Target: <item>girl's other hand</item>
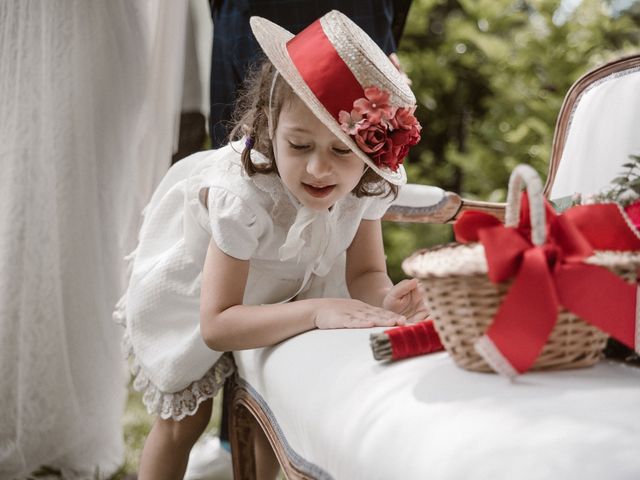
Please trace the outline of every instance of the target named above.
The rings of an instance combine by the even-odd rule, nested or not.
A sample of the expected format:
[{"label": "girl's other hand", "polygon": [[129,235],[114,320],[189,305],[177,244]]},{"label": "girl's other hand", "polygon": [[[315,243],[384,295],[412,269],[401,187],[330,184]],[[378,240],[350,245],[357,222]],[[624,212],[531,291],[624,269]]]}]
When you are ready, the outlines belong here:
[{"label": "girl's other hand", "polygon": [[406,317],[408,323],[413,323],[425,320],[428,316],[428,312],[424,300],[424,296],[419,284],[418,280],[414,278],[409,280],[403,280],[392,287],[384,298],[382,306],[383,308]]},{"label": "girl's other hand", "polygon": [[403,315],[387,310],[369,305],[361,301],[353,299],[326,299],[319,304],[314,320],[316,328],[323,329],[352,328],[366,328],[378,326],[382,326],[389,327],[397,325],[405,325],[406,319]]}]

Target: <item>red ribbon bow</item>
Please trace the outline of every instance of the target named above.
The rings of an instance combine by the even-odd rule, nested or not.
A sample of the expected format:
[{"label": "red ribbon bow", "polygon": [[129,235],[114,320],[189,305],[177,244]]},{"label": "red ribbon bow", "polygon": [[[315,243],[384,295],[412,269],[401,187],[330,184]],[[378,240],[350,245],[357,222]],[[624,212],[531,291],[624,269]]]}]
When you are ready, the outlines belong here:
[{"label": "red ribbon bow", "polygon": [[523,194],[519,226],[505,228],[497,218],[481,212],[471,211],[465,212],[453,227],[457,240],[463,242],[480,241],[484,247],[490,281],[497,283],[513,278],[513,282],[485,335],[476,343],[476,348],[495,369],[510,376],[527,371],[535,362],[556,322],[561,306],[632,348],[636,347],[636,284],[628,283],[605,268],[584,263],[584,259],[594,254],[594,249],[622,251],[640,250],[640,238],[617,204],[599,204],[574,207],[559,216],[545,200],[546,224],[546,243],[539,247],[530,242],[531,227],[527,194]]}]

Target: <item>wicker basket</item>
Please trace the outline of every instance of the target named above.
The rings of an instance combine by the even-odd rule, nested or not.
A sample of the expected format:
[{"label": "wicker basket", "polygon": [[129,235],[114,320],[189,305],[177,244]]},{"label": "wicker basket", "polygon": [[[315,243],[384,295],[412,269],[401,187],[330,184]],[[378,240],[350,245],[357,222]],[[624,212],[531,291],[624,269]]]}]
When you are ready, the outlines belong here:
[{"label": "wicker basket", "polygon": [[[487,265],[482,245],[478,243],[466,244],[452,244],[416,252],[403,262],[403,270],[409,275],[419,279],[426,292],[426,301],[443,344],[459,367],[474,371],[493,372],[491,368],[474,348],[475,341],[483,335],[491,323],[511,282],[496,285],[487,278]],[[562,309],[555,325],[532,369],[565,369],[591,366],[599,360],[608,336],[595,327],[583,321],[569,311]],[[520,191],[522,180],[526,184],[531,210],[532,238],[533,244],[542,245],[545,240],[545,223],[541,181],[534,170],[522,164],[514,170],[510,181],[505,223],[508,227],[518,225]],[[639,253],[600,251],[585,261],[606,268],[628,281],[635,281],[640,259]]]}]

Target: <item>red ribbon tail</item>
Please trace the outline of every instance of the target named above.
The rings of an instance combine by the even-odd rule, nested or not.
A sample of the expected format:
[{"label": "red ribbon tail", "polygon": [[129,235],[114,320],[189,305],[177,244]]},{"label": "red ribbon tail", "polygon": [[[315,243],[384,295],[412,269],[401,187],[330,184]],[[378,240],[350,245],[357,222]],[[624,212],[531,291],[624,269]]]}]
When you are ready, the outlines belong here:
[{"label": "red ribbon tail", "polygon": [[475,347],[479,354],[499,373],[510,376],[527,371],[535,362],[556,322],[559,306],[553,280],[547,266],[545,254],[542,249],[537,247],[528,250],[524,253],[522,266],[484,337],[477,342]]},{"label": "red ribbon tail", "polygon": [[563,265],[555,274],[558,294],[561,302],[566,308],[581,318],[635,350],[640,351],[639,313],[637,301],[638,293],[638,285],[629,283],[604,268],[593,265],[579,263]]},{"label": "red ribbon tail", "polygon": [[496,373],[509,378],[512,379],[518,376],[520,372],[516,370],[505,356],[501,352],[492,340],[490,336],[485,334],[474,343],[474,348]]}]

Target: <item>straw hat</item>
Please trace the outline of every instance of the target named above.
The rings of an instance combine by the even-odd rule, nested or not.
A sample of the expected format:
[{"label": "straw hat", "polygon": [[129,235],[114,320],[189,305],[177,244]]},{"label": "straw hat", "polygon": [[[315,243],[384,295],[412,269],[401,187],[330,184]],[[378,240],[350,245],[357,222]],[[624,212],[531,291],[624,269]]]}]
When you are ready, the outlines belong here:
[{"label": "straw hat", "polygon": [[296,36],[268,20],[260,17],[251,17],[251,27],[258,42],[271,62],[299,97],[324,125],[378,174],[393,184],[400,185],[406,183],[406,175],[401,163],[409,148],[419,140],[420,125],[413,116],[416,100],[405,80],[381,49],[371,40],[369,36],[346,16],[335,10],[324,15]]}]

